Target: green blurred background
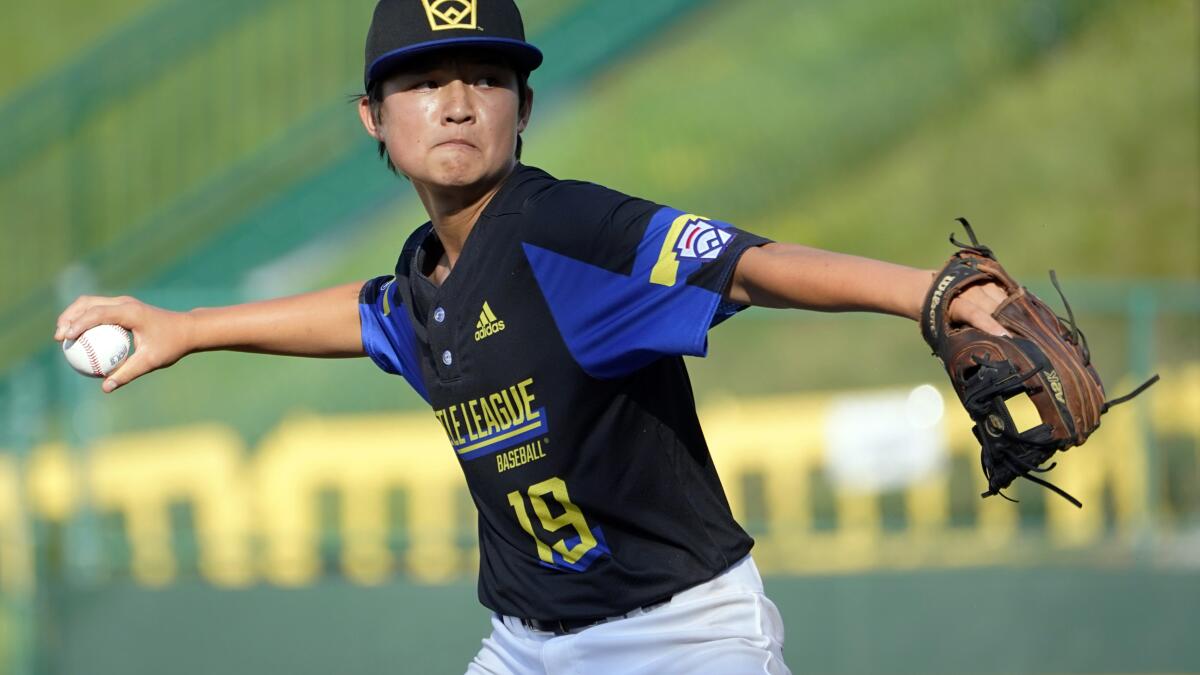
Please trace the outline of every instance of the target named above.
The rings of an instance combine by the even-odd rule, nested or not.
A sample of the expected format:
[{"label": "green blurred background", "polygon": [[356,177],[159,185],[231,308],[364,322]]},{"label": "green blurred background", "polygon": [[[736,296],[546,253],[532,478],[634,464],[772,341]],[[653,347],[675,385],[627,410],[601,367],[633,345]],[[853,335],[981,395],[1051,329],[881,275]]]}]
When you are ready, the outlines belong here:
[{"label": "green blurred background", "polygon": [[[1054,297],[1044,271],[1056,268],[1113,393],[1157,370],[1164,384],[1105,420],[1114,439],[1129,425],[1131,445],[1103,451],[1109,476],[1135,476],[1135,489],[1101,480],[1083,515],[1059,512],[1040,492],[1017,487],[1020,505],[974,499],[981,482],[964,443],[930,480],[952,486],[942,526],[917,528],[920,483],[865,496],[886,535],[870,538],[871,555],[856,557],[824,535],[856,532],[851,508],[819,467],[804,508],[754,496],[763,471],[723,473],[739,516],[762,542],[768,588],[787,620],[789,665],[799,673],[1200,672],[1200,247],[1200,10],[1195,0],[725,0],[523,0],[527,31],[548,57],[531,81],[538,95],[524,160],[560,176],[591,180],[781,239],[925,267],[941,263],[955,216],[967,216],[1012,272],[1045,297]],[[248,516],[248,577],[206,572],[202,509],[185,495],[165,499],[166,544],[139,540],[139,510],[107,504],[96,458],[150,445],[167,459],[215,428],[249,467],[297,420],[333,420],[351,440],[380,420],[422,407],[418,396],[365,361],[304,361],[231,354],[201,354],[108,397],[66,368],[50,336],[57,311],[81,293],[129,294],[175,309],[276,296],[388,273],[406,234],[425,219],[407,184],[385,171],[348,100],[360,87],[361,56],[372,0],[61,0],[6,5],[0,31],[0,200],[8,259],[0,278],[0,674],[461,672],[487,630],[487,613],[475,602],[470,558],[433,577],[403,560],[426,539],[400,494],[390,508],[385,541],[396,559],[379,575],[346,574],[355,527],[346,490],[315,489],[318,570],[300,583],[281,583],[268,572],[267,515]],[[795,394],[819,408],[854,392],[904,390],[942,377],[913,326],[893,318],[750,311],[713,333],[710,358],[690,362],[698,400],[713,415]],[[173,562],[169,570],[138,566],[133,549],[162,544]],[[782,532],[817,563],[790,564],[770,552]],[[460,554],[472,552],[474,529],[464,506],[450,536]],[[347,439],[336,460],[353,465],[362,445]],[[926,551],[904,564],[886,551]],[[1064,461],[1088,462],[1083,449]]]}]

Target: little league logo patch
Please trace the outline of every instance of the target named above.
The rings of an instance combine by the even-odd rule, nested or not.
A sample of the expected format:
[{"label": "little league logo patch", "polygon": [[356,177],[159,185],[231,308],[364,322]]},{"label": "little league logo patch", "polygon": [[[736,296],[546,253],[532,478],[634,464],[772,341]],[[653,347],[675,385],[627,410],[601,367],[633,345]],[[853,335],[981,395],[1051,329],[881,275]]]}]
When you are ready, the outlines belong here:
[{"label": "little league logo patch", "polygon": [[696,218],[688,221],[682,230],[673,247],[678,259],[692,259],[707,261],[716,259],[735,235],[718,227],[704,219]]},{"label": "little league logo patch", "polygon": [[477,0],[422,0],[432,30],[436,31],[452,29],[476,29]]}]

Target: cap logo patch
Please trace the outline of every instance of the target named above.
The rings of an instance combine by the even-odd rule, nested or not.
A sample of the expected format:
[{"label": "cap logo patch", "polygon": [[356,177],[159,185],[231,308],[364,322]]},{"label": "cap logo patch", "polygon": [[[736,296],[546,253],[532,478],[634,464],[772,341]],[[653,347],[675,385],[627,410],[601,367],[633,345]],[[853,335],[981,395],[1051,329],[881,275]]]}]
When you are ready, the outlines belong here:
[{"label": "cap logo patch", "polygon": [[436,31],[452,29],[476,29],[477,0],[422,0],[432,30]]},{"label": "cap logo patch", "polygon": [[716,259],[734,236],[734,234],[718,227],[709,221],[698,218],[692,218],[685,224],[673,247],[678,259],[693,259],[706,261]]}]

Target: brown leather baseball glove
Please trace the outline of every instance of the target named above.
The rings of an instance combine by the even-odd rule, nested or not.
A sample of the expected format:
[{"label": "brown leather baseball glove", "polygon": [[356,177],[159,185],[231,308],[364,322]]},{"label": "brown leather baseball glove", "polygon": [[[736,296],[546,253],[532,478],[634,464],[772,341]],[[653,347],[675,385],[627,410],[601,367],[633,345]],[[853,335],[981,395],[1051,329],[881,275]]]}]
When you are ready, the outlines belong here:
[{"label": "brown leather baseball glove", "polygon": [[[1061,319],[1045,303],[1016,282],[997,261],[992,251],[978,242],[967,219],[959,218],[970,239],[970,246],[957,241],[952,233],[950,241],[960,248],[936,276],[924,303],[921,323],[923,337],[944,366],[961,401],[975,423],[973,432],[981,444],[981,464],[989,486],[983,497],[999,494],[1019,476],[1048,488],[1080,507],[1081,503],[1056,486],[1034,475],[1048,471],[1055,466],[1041,467],[1058,451],[1083,444],[1099,425],[1101,416],[1112,406],[1131,399],[1158,380],[1157,374],[1126,396],[1106,401],[1102,381],[1090,362],[1090,351],[1052,270],[1050,275],[1069,316]],[[999,285],[1008,295],[992,315],[1012,337],[995,336],[968,325],[951,324],[947,310],[951,302],[968,287],[989,282]],[[1019,395],[1028,395],[1038,412],[1042,424],[1019,432],[1005,402]]]}]

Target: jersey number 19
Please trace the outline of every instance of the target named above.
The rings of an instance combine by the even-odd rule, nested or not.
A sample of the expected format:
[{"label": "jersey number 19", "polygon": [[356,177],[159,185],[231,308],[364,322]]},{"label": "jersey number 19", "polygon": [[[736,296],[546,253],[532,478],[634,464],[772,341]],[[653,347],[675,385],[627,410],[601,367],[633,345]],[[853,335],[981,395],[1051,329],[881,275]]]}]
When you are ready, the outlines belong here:
[{"label": "jersey number 19", "polygon": [[[587,567],[595,556],[589,556],[598,546],[598,539],[579,508],[571,502],[565,482],[561,478],[553,477],[530,486],[524,496],[519,489],[508,493],[507,497],[522,528],[534,539],[539,559],[547,565],[581,571]],[[528,513],[526,494],[544,532],[551,534],[566,526],[572,527],[577,537],[563,537],[548,545],[535,532]],[[545,499],[547,495],[551,496],[563,510],[561,515],[553,516]],[[607,552],[601,535],[599,547]],[[566,542],[577,539],[569,546]]]}]

